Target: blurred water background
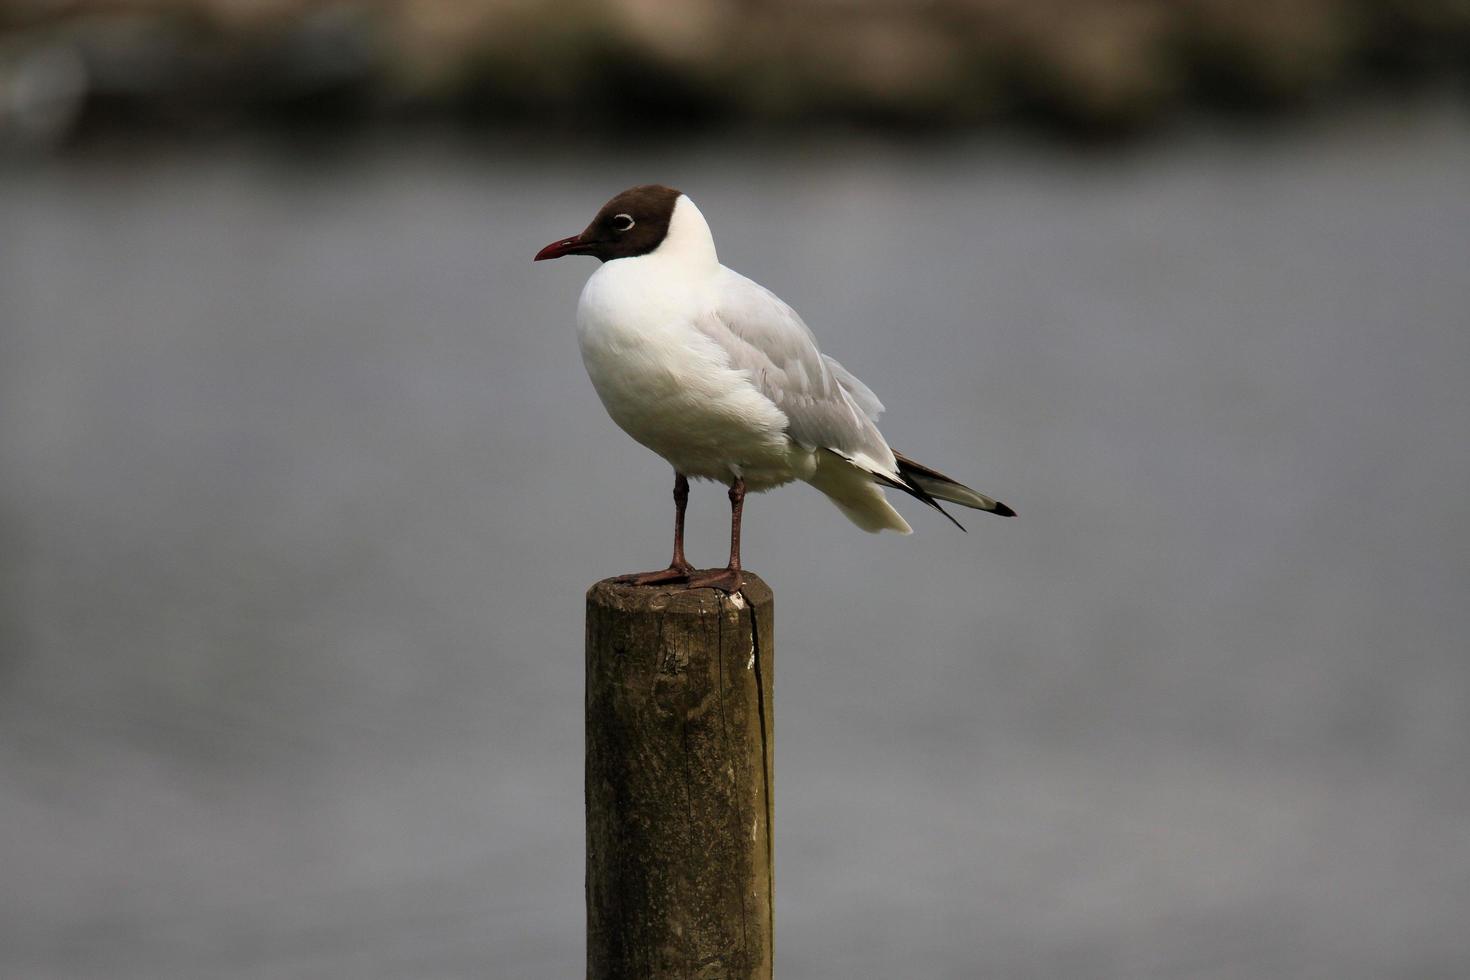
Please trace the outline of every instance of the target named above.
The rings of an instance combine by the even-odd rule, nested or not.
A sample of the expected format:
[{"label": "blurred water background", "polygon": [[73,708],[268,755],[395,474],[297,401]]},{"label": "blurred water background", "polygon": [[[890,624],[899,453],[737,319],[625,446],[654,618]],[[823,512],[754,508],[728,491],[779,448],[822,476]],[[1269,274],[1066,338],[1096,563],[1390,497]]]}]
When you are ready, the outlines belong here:
[{"label": "blurred water background", "polygon": [[[530,266],[537,247],[577,230],[615,190],[655,179],[690,191],[711,221],[724,261],[778,291],[890,406],[883,428],[897,447],[1015,505],[1013,522],[973,515],[968,536],[903,501],[914,537],[864,536],[804,486],[753,499],[747,510],[746,558],[776,589],[777,970],[786,978],[1460,978],[1470,975],[1470,520],[1470,119],[1461,96],[1380,94],[1268,119],[1175,118],[1166,135],[1098,148],[980,124],[914,135],[844,116],[611,139],[552,108],[549,122],[364,125],[323,138],[321,117],[206,125],[215,110],[147,121],[85,99],[40,128],[11,127],[0,196],[0,976],[22,978],[568,978],[582,973],[582,591],[597,578],[667,560],[670,472],[607,421],[580,366],[571,321],[587,261]],[[691,557],[717,565],[726,533],[724,493],[698,484],[691,505]]]}]

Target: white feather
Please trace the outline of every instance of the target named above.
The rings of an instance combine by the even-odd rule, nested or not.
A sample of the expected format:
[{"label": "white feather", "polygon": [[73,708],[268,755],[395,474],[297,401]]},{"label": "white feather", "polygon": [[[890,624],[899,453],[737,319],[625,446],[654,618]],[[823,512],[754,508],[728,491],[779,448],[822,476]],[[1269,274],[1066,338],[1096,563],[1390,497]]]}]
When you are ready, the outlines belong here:
[{"label": "white feather", "polygon": [[613,420],[636,440],[662,456],[686,476],[727,482],[740,475],[753,492],[802,479],[828,495],[853,522],[868,531],[911,529],[886,500],[871,474],[898,478],[896,458],[874,423],[883,406],[867,387],[819,350],[814,337],[795,311],[768,290],[720,264],[708,226],[692,200],[679,197],[664,241],[650,254],[605,262],[587,282],[578,307],[578,330],[583,359],[596,391]]}]

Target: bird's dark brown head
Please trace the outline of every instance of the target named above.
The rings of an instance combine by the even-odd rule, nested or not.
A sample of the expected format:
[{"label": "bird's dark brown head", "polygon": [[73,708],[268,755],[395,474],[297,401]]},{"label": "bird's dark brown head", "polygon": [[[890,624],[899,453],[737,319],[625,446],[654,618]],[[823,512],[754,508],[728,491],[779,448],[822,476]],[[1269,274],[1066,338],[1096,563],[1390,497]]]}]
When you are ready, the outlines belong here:
[{"label": "bird's dark brown head", "polygon": [[639,186],[623,191],[605,204],[584,231],[577,235],[551,243],[537,253],[533,261],[558,258],[567,255],[592,255],[605,262],[614,259],[645,255],[656,249],[666,237],[675,205],[682,192],[666,186],[653,184]]}]

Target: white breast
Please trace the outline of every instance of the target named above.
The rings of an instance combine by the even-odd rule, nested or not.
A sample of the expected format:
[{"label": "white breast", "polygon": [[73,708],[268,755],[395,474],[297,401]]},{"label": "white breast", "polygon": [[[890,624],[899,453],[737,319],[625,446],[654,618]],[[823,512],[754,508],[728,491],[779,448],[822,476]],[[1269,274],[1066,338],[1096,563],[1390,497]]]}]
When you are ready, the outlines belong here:
[{"label": "white breast", "polygon": [[786,436],[787,417],[740,372],[729,367],[727,353],[691,326],[712,300],[710,276],[672,268],[656,254],[617,260],[602,265],[586,283],[578,308],[578,332],[583,359],[596,391],[613,420],[636,440],[662,456],[684,475],[728,482],[734,474],[744,476],[753,489],[762,489],[800,477],[812,465]]}]

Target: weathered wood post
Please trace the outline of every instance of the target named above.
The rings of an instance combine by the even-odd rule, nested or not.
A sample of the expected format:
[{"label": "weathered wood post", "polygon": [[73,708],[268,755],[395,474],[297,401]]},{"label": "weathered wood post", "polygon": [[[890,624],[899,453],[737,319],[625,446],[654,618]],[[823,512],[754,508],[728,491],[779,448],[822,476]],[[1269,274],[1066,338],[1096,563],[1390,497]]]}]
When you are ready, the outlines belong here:
[{"label": "weathered wood post", "polygon": [[692,979],[771,980],[773,935],[772,762],[772,593],[763,581],[747,572],[742,593],[626,586],[605,579],[587,593],[586,656],[587,976],[589,980]]}]

